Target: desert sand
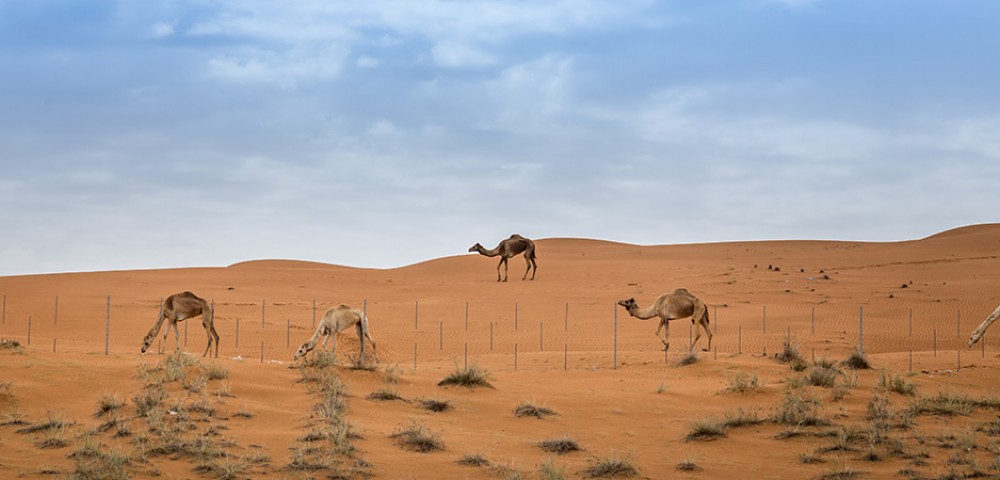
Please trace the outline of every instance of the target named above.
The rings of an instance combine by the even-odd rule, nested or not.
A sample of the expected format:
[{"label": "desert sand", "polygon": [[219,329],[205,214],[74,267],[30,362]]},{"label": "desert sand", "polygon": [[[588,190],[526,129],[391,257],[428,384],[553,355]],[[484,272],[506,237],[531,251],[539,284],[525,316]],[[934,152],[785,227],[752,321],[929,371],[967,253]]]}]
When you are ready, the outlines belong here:
[{"label": "desert sand", "polygon": [[[397,269],[375,270],[287,260],[255,260],[224,267],[0,277],[3,312],[0,357],[0,478],[584,478],[613,459],[636,470],[636,478],[961,478],[1000,475],[1000,326],[972,349],[963,347],[970,332],[1000,304],[1000,224],[961,227],[922,239],[882,243],[839,241],[765,241],[649,246],[580,239],[537,239],[537,279],[523,282],[524,258],[510,259],[510,282],[496,283],[496,259],[462,253]],[[342,303],[366,309],[379,361],[368,368],[351,368],[359,346],[354,330],[337,335],[336,365],[301,367],[290,363],[296,348],[310,337],[323,310]],[[674,288],[685,287],[709,305],[714,350],[704,351],[705,337],[691,349],[689,320],[671,321],[669,352],[654,335],[657,321],[632,319],[615,301],[634,297],[642,307]],[[212,301],[221,342],[219,358],[202,358],[206,340],[200,319],[180,323],[180,356],[171,332],[161,353],[139,354],[141,340],[155,321],[162,297],[187,290]],[[421,425],[442,448],[423,453],[404,448],[392,434]],[[442,379],[469,366],[488,372],[489,387],[437,386]],[[544,451],[540,442],[565,439],[582,450],[560,454]],[[873,368],[856,370],[840,364],[859,348]],[[514,414],[519,405],[550,409],[554,414],[539,418]],[[807,415],[782,423],[790,404],[802,407]],[[452,407],[440,413],[425,408],[425,400],[437,400]],[[159,391],[164,397],[142,412],[137,404]],[[337,399],[335,421],[316,406]],[[795,351],[803,360],[784,362],[775,355]],[[812,383],[825,373],[833,380],[826,386]],[[461,460],[480,459],[484,465],[461,465]],[[698,361],[683,365],[691,350]]]}]

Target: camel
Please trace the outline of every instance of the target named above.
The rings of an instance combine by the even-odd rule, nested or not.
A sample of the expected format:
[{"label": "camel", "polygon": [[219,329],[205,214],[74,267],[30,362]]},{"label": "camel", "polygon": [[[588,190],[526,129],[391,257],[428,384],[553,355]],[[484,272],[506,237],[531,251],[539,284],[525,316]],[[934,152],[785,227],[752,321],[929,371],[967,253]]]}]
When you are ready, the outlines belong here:
[{"label": "camel", "polygon": [[[673,292],[660,295],[650,307],[641,309],[633,298],[616,302],[626,309],[631,316],[644,320],[657,316],[661,319],[655,334],[664,345],[664,351],[669,350],[669,321],[690,317],[693,324],[698,324],[695,328],[696,333],[694,344],[700,339],[701,335],[700,327],[704,329],[708,337],[708,346],[705,351],[711,350],[712,333],[709,327],[709,316],[707,306],[699,299],[683,288],[678,288]],[[660,336],[660,329],[664,329],[664,337]]]},{"label": "camel", "polygon": [[[498,246],[491,250],[486,250],[481,244],[477,243],[468,249],[469,252],[477,252],[482,255],[489,257],[501,256],[501,259],[497,266],[498,282],[502,281],[507,282],[508,264],[508,259],[517,255],[523,253],[527,264],[527,268],[521,280],[525,280],[529,271],[532,272],[531,280],[533,280],[537,271],[537,267],[534,241],[514,233],[511,237],[500,242]],[[501,265],[504,267],[504,274],[501,281],[500,270]]]},{"label": "camel", "polygon": [[990,325],[995,321],[1000,318],[1000,306],[998,306],[989,317],[986,318],[971,334],[967,343],[967,347],[970,348],[982,338]]},{"label": "camel", "polygon": [[169,296],[162,304],[157,321],[143,339],[141,353],[146,353],[152,342],[159,332],[164,321],[167,320],[167,326],[163,337],[165,346],[171,326],[175,333],[175,339],[177,343],[177,351],[180,351],[179,334],[177,323],[198,316],[202,316],[202,324],[209,339],[203,357],[209,353],[214,339],[215,347],[215,357],[218,358],[219,336],[214,328],[214,315],[212,307],[209,303],[188,291]]},{"label": "camel", "polygon": [[[342,304],[338,306],[329,308],[323,315],[313,336],[299,347],[293,358],[293,362],[303,357],[313,350],[323,336],[323,349],[327,350],[327,341],[333,337],[334,355],[336,351],[336,334],[351,327],[356,326],[361,346],[359,361],[364,358],[365,350],[365,338],[369,341],[375,350],[376,345],[369,332],[368,319],[364,312],[356,308]],[[378,356],[376,352],[376,361]]]}]

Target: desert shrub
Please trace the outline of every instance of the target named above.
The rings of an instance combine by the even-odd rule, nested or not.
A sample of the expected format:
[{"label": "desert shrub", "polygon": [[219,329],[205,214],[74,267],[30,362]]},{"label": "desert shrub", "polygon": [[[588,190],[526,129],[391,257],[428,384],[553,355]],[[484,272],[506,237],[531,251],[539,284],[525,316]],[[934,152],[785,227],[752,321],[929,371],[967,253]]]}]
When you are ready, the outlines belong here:
[{"label": "desert shrub", "polygon": [[728,393],[736,393],[740,394],[759,391],[761,387],[760,381],[757,374],[749,374],[741,372],[728,377],[728,384],[724,391]]},{"label": "desert shrub", "polygon": [[539,468],[539,478],[542,480],[565,480],[565,467],[557,467],[551,459],[547,459]]},{"label": "desert shrub", "polygon": [[759,408],[752,408],[748,410],[744,410],[741,406],[734,412],[726,412],[722,423],[724,428],[735,428],[747,426],[758,425],[764,421],[759,414]]},{"label": "desert shrub", "polygon": [[675,467],[676,470],[686,472],[691,472],[701,470],[701,467],[698,466],[693,459],[688,458],[677,464]]},{"label": "desert shrub", "polygon": [[514,409],[515,416],[519,417],[532,416],[540,419],[547,416],[558,415],[555,411],[543,406],[537,406],[532,402],[525,400]]},{"label": "desert shrub", "polygon": [[396,393],[395,389],[389,386],[385,386],[369,394],[367,398],[371,400],[387,401],[398,400],[403,400],[403,398]]},{"label": "desert shrub", "polygon": [[967,416],[974,412],[978,404],[975,400],[970,397],[953,393],[939,392],[936,396],[930,397],[920,397],[911,401],[908,409],[911,414],[915,416],[923,415],[962,416]]},{"label": "desert shrub", "polygon": [[798,347],[794,345],[788,336],[783,342],[782,351],[776,354],[775,358],[782,363],[790,363],[795,361],[804,362],[800,354]]},{"label": "desert shrub", "polygon": [[722,420],[711,418],[701,420],[691,423],[691,429],[685,437],[685,441],[693,441],[698,440],[703,441],[714,440],[718,438],[726,436],[725,426]]},{"label": "desert shrub", "polygon": [[451,404],[448,400],[438,399],[423,399],[419,401],[423,409],[429,410],[435,412],[443,412],[453,408]]},{"label": "desert shrub", "polygon": [[805,397],[800,393],[791,389],[786,395],[777,410],[771,418],[771,420],[778,424],[795,426],[824,426],[830,424],[829,420],[822,418],[819,414],[819,402],[815,399]]},{"label": "desert shrub", "polygon": [[135,404],[137,415],[140,417],[148,416],[149,413],[160,405],[164,399],[165,395],[161,385],[160,386],[147,387],[133,398],[133,403]]},{"label": "desert shrub", "polygon": [[689,352],[680,359],[677,363],[678,366],[686,366],[694,364],[699,361],[699,355],[695,352]]},{"label": "desert shrub", "polygon": [[423,453],[445,449],[444,445],[440,438],[439,434],[430,431],[425,425],[421,424],[416,421],[412,421],[410,425],[405,427],[398,427],[396,431],[389,437],[394,439],[398,445],[405,449]]},{"label": "desert shrub", "polygon": [[576,451],[581,451],[582,449],[576,441],[568,437],[564,436],[559,438],[541,441],[538,445],[542,450],[553,453],[560,454],[560,455]]},{"label": "desert shrub", "polygon": [[228,379],[230,373],[226,369],[213,363],[206,368],[206,372],[207,379],[211,381]]},{"label": "desert shrub", "polygon": [[838,377],[842,372],[835,368],[816,365],[811,368],[806,376],[806,380],[809,385],[827,388],[835,388]]},{"label": "desert shrub", "polygon": [[95,419],[107,414],[115,412],[125,405],[114,395],[104,394],[98,401],[96,410],[94,414]]},{"label": "desert shrub", "polygon": [[334,366],[336,365],[336,355],[334,351],[320,350],[322,351],[314,351],[311,355],[307,355],[299,365],[303,368],[321,369]]},{"label": "desert shrub", "polygon": [[865,354],[859,350],[855,349],[851,354],[843,363],[847,367],[858,370],[863,369],[870,369],[871,366]]},{"label": "desert shrub", "polygon": [[385,367],[384,377],[386,384],[398,384],[400,377],[400,372],[398,367],[394,365]]},{"label": "desert shrub", "polygon": [[376,362],[372,360],[371,356],[361,356],[360,354],[357,356],[349,356],[350,366],[351,370],[360,370],[373,372],[378,370],[378,366]]},{"label": "desert shrub", "polygon": [[489,382],[489,372],[481,368],[476,365],[472,365],[467,368],[455,371],[439,382],[437,386],[443,386],[452,385],[463,386],[471,388],[478,387],[485,387],[494,388]]},{"label": "desert shrub", "polygon": [[592,478],[609,477],[613,478],[620,477],[630,477],[637,476],[639,472],[632,464],[629,458],[618,458],[612,453],[608,458],[596,460],[591,466],[583,471],[587,476]]},{"label": "desert shrub", "polygon": [[456,462],[461,465],[481,467],[490,466],[491,464],[490,460],[481,452],[477,453],[466,454],[461,457]]},{"label": "desert shrub", "polygon": [[858,478],[862,476],[863,472],[854,469],[845,465],[840,465],[830,471],[822,473],[818,478],[820,480],[848,480]]},{"label": "desert shrub", "polygon": [[82,449],[68,455],[75,460],[75,467],[72,478],[76,480],[128,480],[131,476],[128,468],[133,461],[130,455],[118,449],[107,449],[100,445],[87,443]]},{"label": "desert shrub", "polygon": [[884,368],[880,372],[878,387],[884,390],[893,392],[908,396],[913,396],[916,392],[916,385],[894,374],[888,373]]}]

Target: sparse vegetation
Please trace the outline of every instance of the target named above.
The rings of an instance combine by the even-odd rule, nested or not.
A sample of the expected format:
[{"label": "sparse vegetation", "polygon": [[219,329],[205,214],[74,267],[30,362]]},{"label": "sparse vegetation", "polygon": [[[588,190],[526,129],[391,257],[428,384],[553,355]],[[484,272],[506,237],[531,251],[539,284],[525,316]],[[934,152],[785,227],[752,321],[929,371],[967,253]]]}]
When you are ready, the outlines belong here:
[{"label": "sparse vegetation", "polygon": [[479,452],[480,453],[474,453],[466,454],[461,457],[457,461],[458,464],[462,465],[480,467],[484,467],[492,465],[487,457],[483,453]]},{"label": "sparse vegetation", "polygon": [[515,416],[519,417],[532,416],[541,419],[547,416],[558,415],[555,411],[543,406],[537,406],[532,402],[525,400],[514,409]]},{"label": "sparse vegetation", "polygon": [[632,464],[628,458],[618,458],[612,453],[608,458],[597,460],[583,472],[589,477],[594,478],[611,477],[609,478],[622,477],[627,478],[637,476],[639,472]]},{"label": "sparse vegetation", "polygon": [[420,400],[420,404],[424,409],[429,410],[433,412],[443,412],[449,410],[453,408],[450,401],[441,399],[435,399],[424,399]]},{"label": "sparse vegetation", "polygon": [[381,388],[370,393],[367,398],[371,400],[385,401],[402,400],[404,399],[396,393],[395,389],[389,386],[386,386]]},{"label": "sparse vegetation", "polygon": [[552,460],[553,459],[548,459],[539,467],[539,476],[541,480],[565,480],[565,468],[556,466]]},{"label": "sparse vegetation", "polygon": [[761,387],[760,381],[757,374],[749,374],[741,372],[728,377],[728,384],[724,392],[741,394],[755,392],[759,391]]},{"label": "sparse vegetation", "polygon": [[376,362],[372,361],[371,356],[364,357],[359,354],[358,356],[350,356],[349,358],[352,371],[353,370],[360,370],[374,372],[378,370],[378,366]]},{"label": "sparse vegetation", "polygon": [[793,345],[790,338],[787,336],[783,343],[782,351],[776,354],[775,358],[782,363],[790,363],[796,361],[802,362],[803,360],[797,346]]},{"label": "sparse vegetation", "polygon": [[822,418],[819,414],[820,405],[818,400],[811,398],[807,398],[799,392],[791,389],[786,395],[771,419],[776,423],[784,425],[797,426],[825,426],[830,424],[829,420]]},{"label": "sparse vegetation", "polygon": [[677,363],[678,366],[688,366],[697,363],[699,360],[699,355],[695,352],[689,352],[681,358]]},{"label": "sparse vegetation", "polygon": [[437,450],[442,450],[445,448],[439,434],[432,432],[424,425],[413,420],[410,425],[405,427],[400,426],[390,437],[394,439],[398,445],[405,449],[423,453],[431,452]]},{"label": "sparse vegetation", "polygon": [[845,465],[840,465],[832,470],[824,473],[819,476],[819,480],[846,480],[858,478],[862,476],[862,472],[851,468]]},{"label": "sparse vegetation", "polygon": [[568,437],[564,436],[559,438],[541,441],[538,445],[542,450],[560,455],[576,451],[581,451],[582,449],[576,441]]},{"label": "sparse vegetation", "polygon": [[480,368],[476,365],[472,365],[465,369],[457,370],[438,383],[438,386],[443,386],[452,385],[463,386],[471,388],[480,387],[485,387],[494,388],[489,382],[489,371]]},{"label": "sparse vegetation", "polygon": [[689,458],[679,463],[675,466],[676,470],[680,471],[689,472],[698,471],[702,468],[698,466],[693,459]]},{"label": "sparse vegetation", "polygon": [[722,424],[724,428],[737,428],[747,426],[753,426],[761,424],[765,420],[760,417],[760,409],[755,407],[747,410],[745,410],[741,406],[734,412],[726,412]]},{"label": "sparse vegetation", "polygon": [[842,363],[847,367],[858,370],[872,368],[865,354],[859,350],[855,349],[847,359]]},{"label": "sparse vegetation", "polygon": [[691,423],[691,429],[685,437],[685,441],[707,441],[714,440],[718,438],[726,436],[724,421],[713,418],[709,418],[697,421]]},{"label": "sparse vegetation", "polygon": [[916,394],[916,385],[894,374],[888,373],[884,368],[880,372],[878,387],[884,390],[901,394],[901,395],[912,396]]},{"label": "sparse vegetation", "polygon": [[401,375],[398,367],[394,365],[385,367],[384,379],[387,384],[398,384]]},{"label": "sparse vegetation", "polygon": [[83,448],[68,455],[75,460],[75,467],[72,478],[76,480],[125,480],[132,478],[129,469],[133,461],[130,455],[116,448],[112,449],[105,448],[102,444],[86,443]]},{"label": "sparse vegetation", "polygon": [[94,414],[95,419],[117,411],[125,404],[114,395],[105,394],[98,401],[97,408]]}]

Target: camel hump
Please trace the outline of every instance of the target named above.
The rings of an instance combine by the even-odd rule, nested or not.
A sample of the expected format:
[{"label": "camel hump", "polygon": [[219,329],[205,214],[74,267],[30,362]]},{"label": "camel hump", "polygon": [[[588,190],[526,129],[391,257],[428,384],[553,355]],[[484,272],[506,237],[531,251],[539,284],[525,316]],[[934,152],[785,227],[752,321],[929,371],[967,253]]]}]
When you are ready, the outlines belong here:
[{"label": "camel hump", "polygon": [[690,295],[690,292],[685,288],[678,288],[672,293],[679,295]]}]

